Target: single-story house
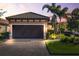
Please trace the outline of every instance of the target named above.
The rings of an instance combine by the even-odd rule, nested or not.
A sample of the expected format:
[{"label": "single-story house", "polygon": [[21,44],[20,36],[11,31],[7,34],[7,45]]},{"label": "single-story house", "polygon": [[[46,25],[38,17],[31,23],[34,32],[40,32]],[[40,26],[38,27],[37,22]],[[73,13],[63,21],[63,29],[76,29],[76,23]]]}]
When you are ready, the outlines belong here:
[{"label": "single-story house", "polygon": [[48,23],[50,19],[49,18],[49,17],[35,13],[31,12],[26,12],[28,13],[24,13],[20,14],[7,17],[5,18],[9,21],[10,33],[10,38],[13,39],[46,39],[46,33],[49,28],[48,27]]},{"label": "single-story house", "polygon": [[0,33],[7,32],[7,27],[9,23],[7,20],[0,18]]}]

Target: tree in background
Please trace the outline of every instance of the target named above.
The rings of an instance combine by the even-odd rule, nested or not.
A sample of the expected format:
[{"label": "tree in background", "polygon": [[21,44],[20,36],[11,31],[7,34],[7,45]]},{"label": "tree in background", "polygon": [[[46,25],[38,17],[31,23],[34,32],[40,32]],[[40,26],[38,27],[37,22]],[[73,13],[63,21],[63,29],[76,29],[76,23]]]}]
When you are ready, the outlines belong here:
[{"label": "tree in background", "polygon": [[69,30],[74,31],[79,31],[78,28],[79,30],[79,8],[75,8],[70,14],[71,16],[68,20],[68,26]]},{"label": "tree in background", "polygon": [[2,10],[4,9],[0,9],[0,17],[4,15],[4,13],[5,13],[7,12]]}]

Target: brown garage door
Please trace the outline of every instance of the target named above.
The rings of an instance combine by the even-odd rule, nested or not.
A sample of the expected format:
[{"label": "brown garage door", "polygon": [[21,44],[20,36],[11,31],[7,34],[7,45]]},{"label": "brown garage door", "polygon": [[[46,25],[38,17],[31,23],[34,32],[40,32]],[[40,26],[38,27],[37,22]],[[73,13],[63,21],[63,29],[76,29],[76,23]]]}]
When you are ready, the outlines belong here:
[{"label": "brown garage door", "polygon": [[18,39],[43,39],[43,25],[15,25],[11,26],[13,27],[12,32],[13,30],[13,38]]}]

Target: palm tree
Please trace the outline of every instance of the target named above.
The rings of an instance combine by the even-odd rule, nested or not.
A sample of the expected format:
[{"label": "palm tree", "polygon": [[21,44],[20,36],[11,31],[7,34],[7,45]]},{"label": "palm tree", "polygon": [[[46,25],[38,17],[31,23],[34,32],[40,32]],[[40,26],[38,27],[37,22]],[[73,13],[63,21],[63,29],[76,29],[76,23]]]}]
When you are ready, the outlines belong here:
[{"label": "palm tree", "polygon": [[[45,7],[46,8],[49,10],[46,12],[50,12],[49,11],[54,15],[57,17],[59,17],[60,21],[59,25],[59,29],[62,28],[60,27],[61,23],[61,19],[62,17],[66,17],[66,15],[68,8],[67,7],[61,8],[61,6],[59,5],[54,4],[56,3],[52,3],[52,5],[49,5],[47,4],[43,6],[42,11]],[[58,31],[60,31],[60,35],[61,34],[61,30]],[[51,17],[53,18],[53,16]],[[54,20],[56,20],[55,18]],[[52,19],[52,20],[53,20],[54,19]]]}]

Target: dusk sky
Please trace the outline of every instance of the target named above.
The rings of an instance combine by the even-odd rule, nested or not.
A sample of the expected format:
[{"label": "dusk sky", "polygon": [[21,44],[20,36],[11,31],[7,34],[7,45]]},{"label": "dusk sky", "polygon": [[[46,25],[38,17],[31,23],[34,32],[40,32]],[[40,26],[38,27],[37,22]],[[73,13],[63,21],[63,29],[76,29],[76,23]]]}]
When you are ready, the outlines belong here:
[{"label": "dusk sky", "polygon": [[[49,16],[53,15],[49,12],[50,13],[47,13],[47,9],[42,10],[43,5],[47,4],[45,3],[0,3],[0,9],[3,9],[8,11],[4,14],[4,18],[6,16],[16,15],[17,14],[28,12],[33,12],[44,15],[51,17]],[[58,3],[56,4],[61,5],[62,9],[64,7],[68,7],[69,8],[69,12],[73,10],[75,8],[79,8],[79,3]],[[49,4],[51,3],[46,3]]]}]

